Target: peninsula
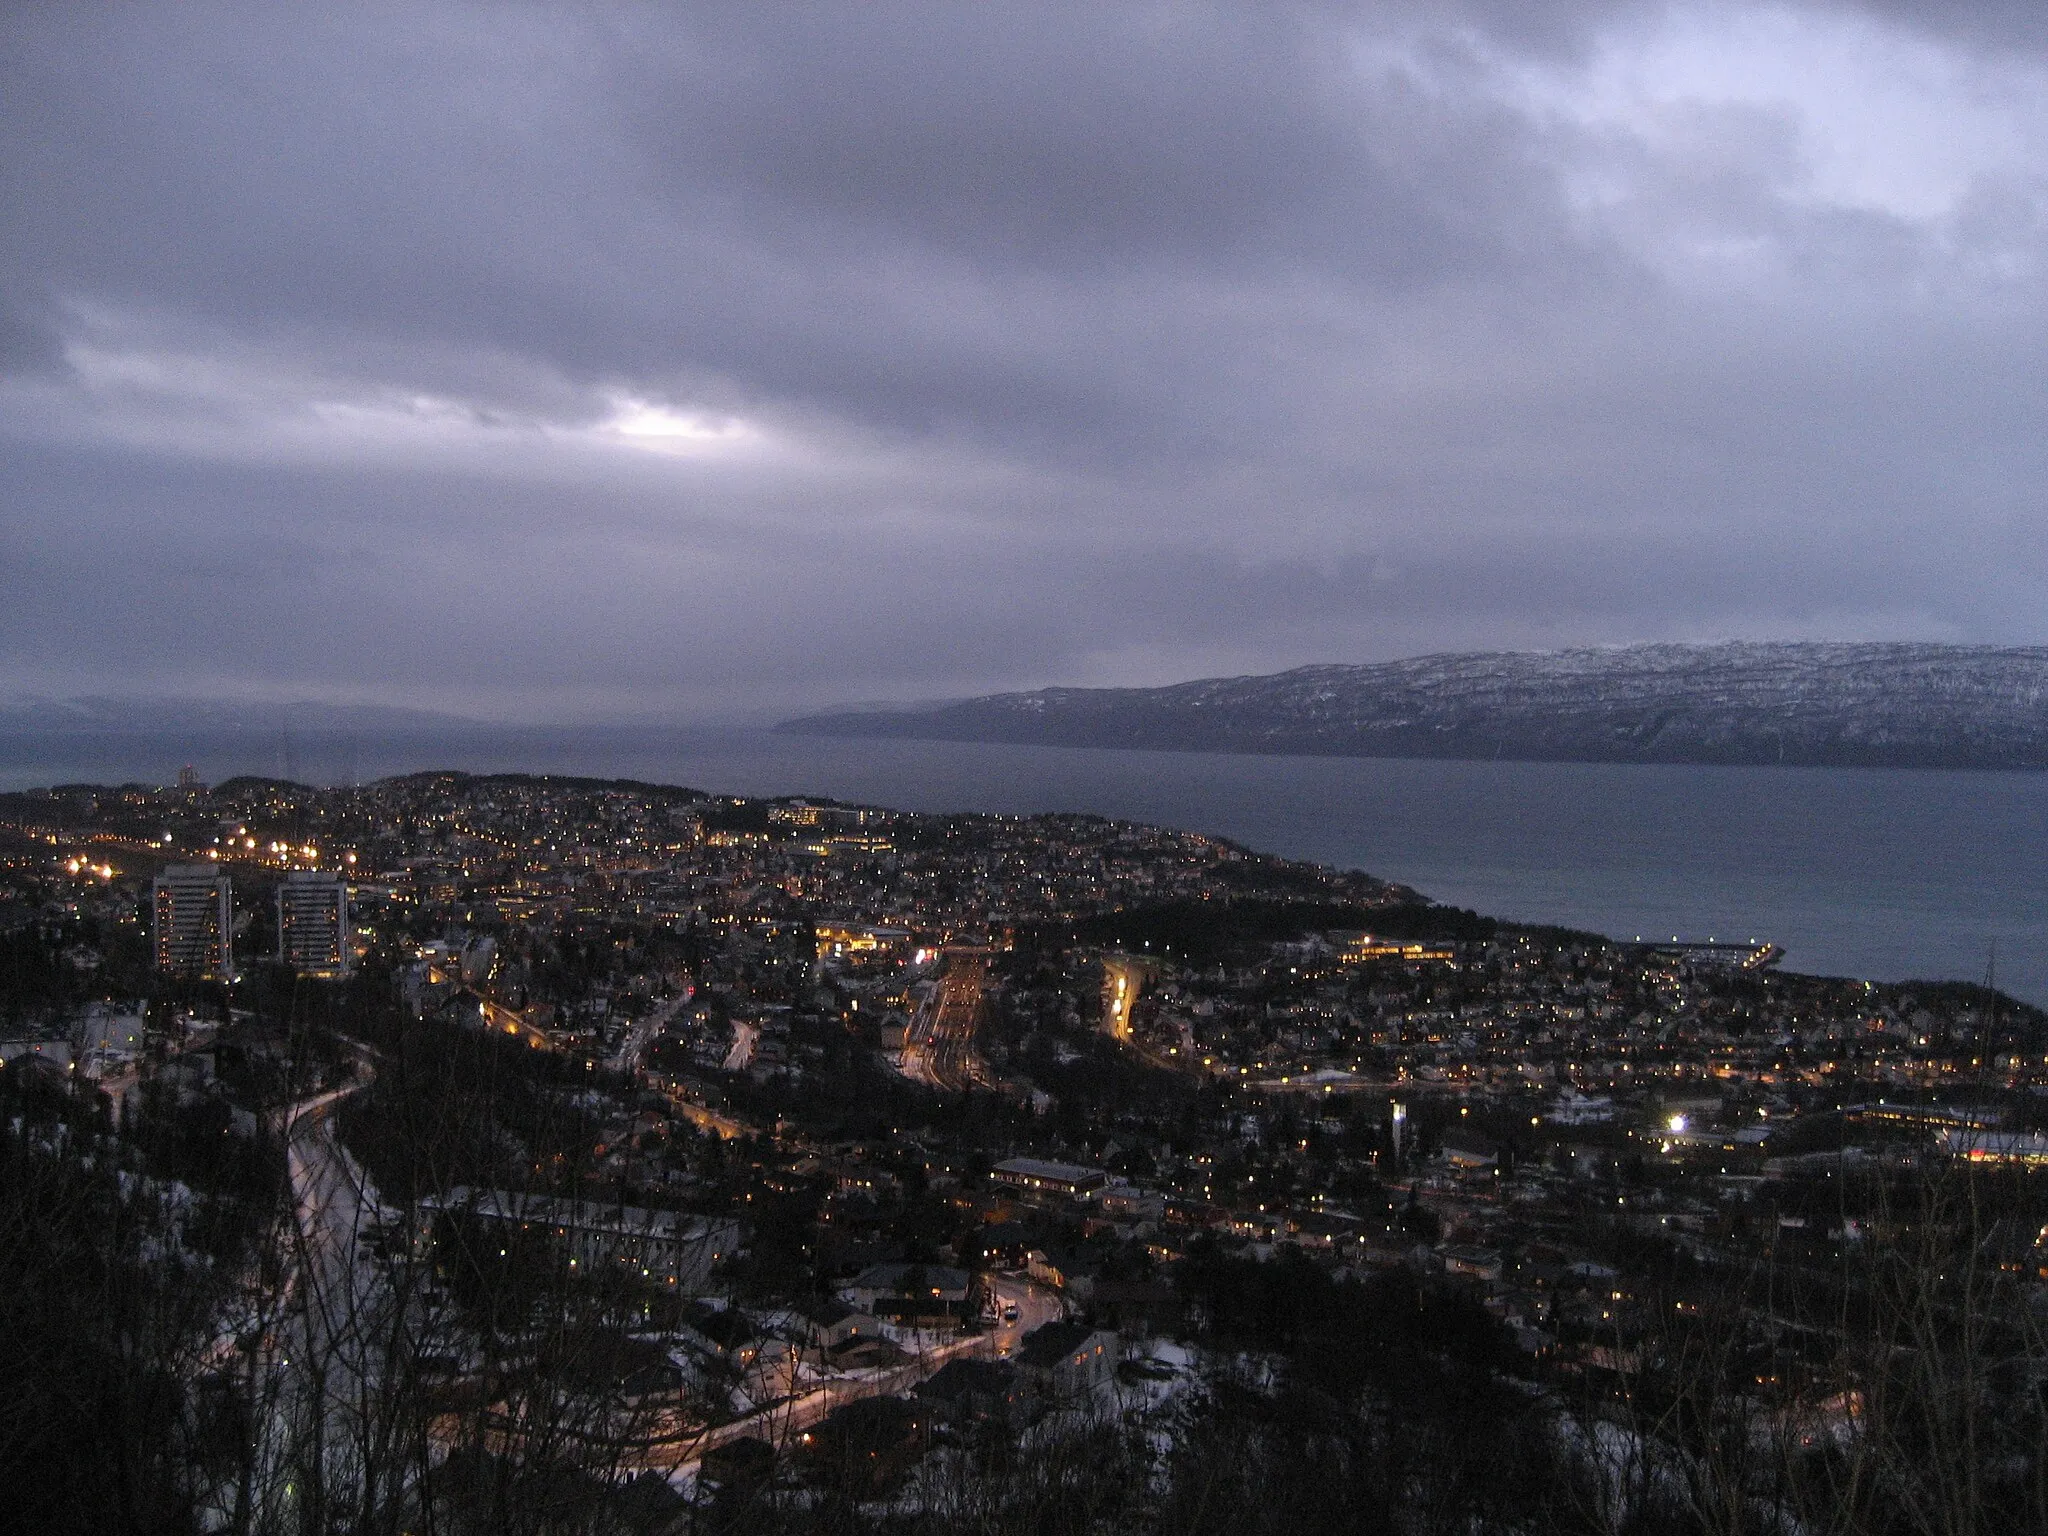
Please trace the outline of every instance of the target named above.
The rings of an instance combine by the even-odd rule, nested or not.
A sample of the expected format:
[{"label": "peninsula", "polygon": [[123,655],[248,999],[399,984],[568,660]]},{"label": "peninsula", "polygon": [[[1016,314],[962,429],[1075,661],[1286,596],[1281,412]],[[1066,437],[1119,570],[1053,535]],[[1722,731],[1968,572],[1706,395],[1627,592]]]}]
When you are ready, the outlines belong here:
[{"label": "peninsula", "polygon": [[803,734],[957,740],[1057,746],[1274,754],[1574,761],[2012,769],[2048,767],[2048,648],[1894,643],[1730,643],[1706,645],[1663,644],[1541,652],[1448,653],[1370,665],[1313,665],[1271,675],[1207,679],[1154,688],[1051,688],[911,707],[837,711],[790,720],[778,728]]}]

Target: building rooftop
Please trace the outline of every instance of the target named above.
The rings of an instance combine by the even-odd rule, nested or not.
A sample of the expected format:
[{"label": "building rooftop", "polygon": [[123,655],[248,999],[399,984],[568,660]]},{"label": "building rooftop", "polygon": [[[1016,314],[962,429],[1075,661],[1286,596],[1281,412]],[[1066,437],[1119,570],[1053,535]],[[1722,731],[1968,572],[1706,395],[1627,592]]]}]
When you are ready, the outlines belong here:
[{"label": "building rooftop", "polygon": [[1004,1160],[994,1166],[995,1175],[1051,1183],[1074,1184],[1107,1183],[1107,1174],[1101,1169],[1027,1157],[1019,1157]]},{"label": "building rooftop", "polygon": [[1077,1352],[1101,1331],[1088,1324],[1069,1321],[1046,1323],[1025,1336],[1016,1358],[1018,1364],[1040,1368],[1051,1368]]},{"label": "building rooftop", "polygon": [[944,1266],[898,1262],[871,1265],[848,1284],[848,1289],[903,1293],[906,1283],[922,1282],[919,1288],[943,1294],[964,1295],[970,1282],[969,1273],[962,1269]]},{"label": "building rooftop", "polygon": [[472,1214],[493,1220],[507,1220],[583,1230],[613,1232],[677,1239],[695,1239],[711,1231],[713,1223],[689,1213],[602,1202],[574,1200],[516,1191],[481,1190],[458,1185],[442,1195],[425,1197],[420,1203],[426,1209]]}]

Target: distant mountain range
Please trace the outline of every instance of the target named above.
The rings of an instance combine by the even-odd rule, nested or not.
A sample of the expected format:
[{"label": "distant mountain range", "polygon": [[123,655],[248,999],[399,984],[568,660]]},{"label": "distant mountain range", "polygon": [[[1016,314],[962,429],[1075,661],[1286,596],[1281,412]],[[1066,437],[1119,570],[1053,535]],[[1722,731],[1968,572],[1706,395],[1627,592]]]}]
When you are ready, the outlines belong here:
[{"label": "distant mountain range", "polygon": [[183,698],[160,698],[0,696],[0,733],[39,734],[141,732],[314,732],[439,730],[476,724],[461,717],[407,709],[309,702],[245,703]]},{"label": "distant mountain range", "polygon": [[2048,768],[2048,649],[1892,643],[1737,643],[1440,655],[1379,664],[1307,666],[1274,675],[1200,680],[1158,688],[1101,689],[1054,688],[913,707],[847,710],[788,720],[778,729],[805,734],[1245,753],[1572,761],[1971,768]]}]

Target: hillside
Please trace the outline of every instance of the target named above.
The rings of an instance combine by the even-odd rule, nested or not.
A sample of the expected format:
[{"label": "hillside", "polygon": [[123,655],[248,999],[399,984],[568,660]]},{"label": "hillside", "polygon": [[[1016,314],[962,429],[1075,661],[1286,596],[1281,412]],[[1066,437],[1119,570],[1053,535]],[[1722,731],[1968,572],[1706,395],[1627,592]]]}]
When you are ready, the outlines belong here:
[{"label": "hillside", "polygon": [[992,695],[934,706],[818,714],[786,722],[780,729],[807,734],[1245,753],[1584,761],[1970,768],[2048,768],[2048,647],[2008,648],[1902,643],[1734,643],[1531,652],[1442,654],[1373,665],[1315,665],[1267,676],[1209,679],[1158,688],[1045,690]]}]

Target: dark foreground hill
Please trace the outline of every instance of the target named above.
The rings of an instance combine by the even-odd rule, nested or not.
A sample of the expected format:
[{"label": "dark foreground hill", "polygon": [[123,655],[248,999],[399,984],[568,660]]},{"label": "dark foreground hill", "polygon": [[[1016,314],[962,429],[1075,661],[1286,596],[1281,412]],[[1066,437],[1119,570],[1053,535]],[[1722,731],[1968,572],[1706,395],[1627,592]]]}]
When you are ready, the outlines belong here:
[{"label": "dark foreground hill", "polygon": [[1065,746],[1320,755],[1636,762],[1970,768],[2048,768],[2048,649],[1893,643],[1729,643],[1514,653],[1441,654],[1382,664],[1308,666],[1275,675],[1201,680],[1155,689],[1042,689],[911,708],[826,713],[788,721],[781,730],[820,735],[937,739]]}]

